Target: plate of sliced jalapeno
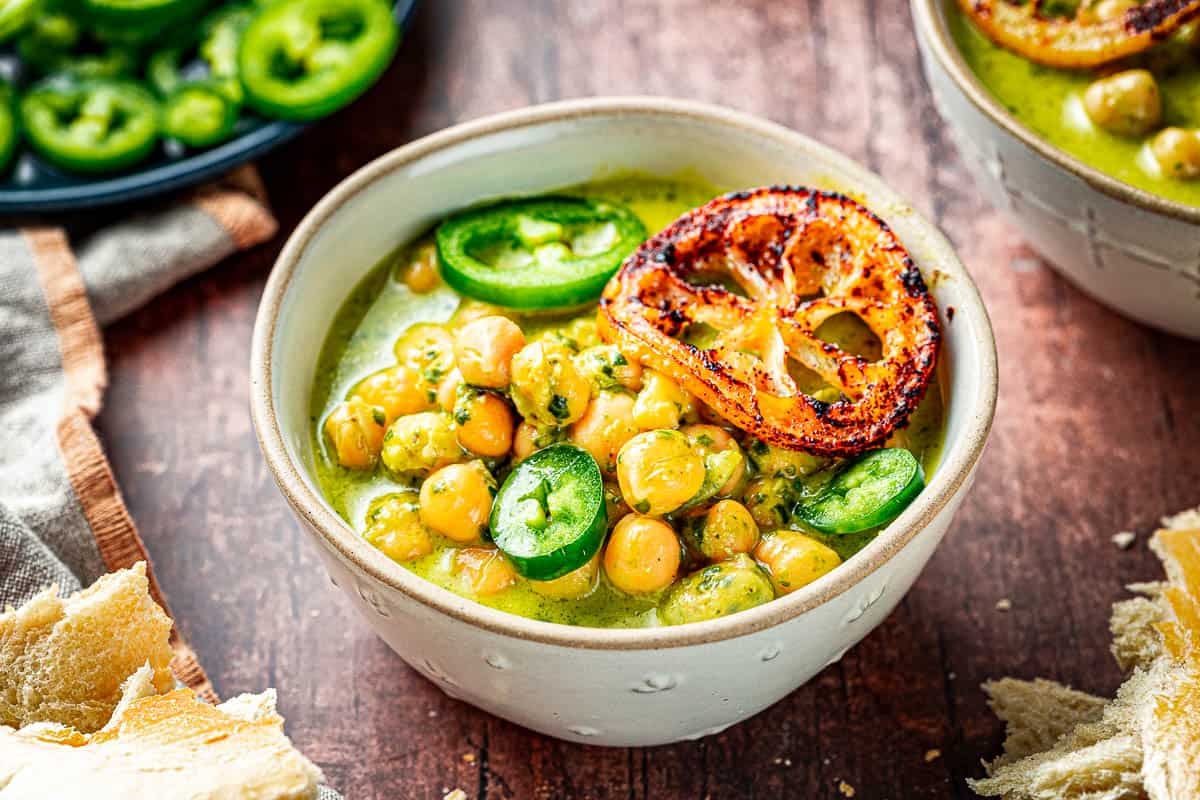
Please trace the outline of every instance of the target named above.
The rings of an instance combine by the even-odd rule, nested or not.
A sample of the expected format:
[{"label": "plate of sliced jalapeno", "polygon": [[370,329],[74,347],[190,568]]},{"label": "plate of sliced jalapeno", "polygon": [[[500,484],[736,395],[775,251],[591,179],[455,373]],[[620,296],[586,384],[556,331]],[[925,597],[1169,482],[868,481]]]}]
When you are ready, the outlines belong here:
[{"label": "plate of sliced jalapeno", "polygon": [[0,9],[0,131],[0,213],[51,211],[124,202],[189,186],[217,176],[295,137],[308,123],[342,108],[369,88],[388,67],[417,3],[412,0],[283,0],[17,0]]}]

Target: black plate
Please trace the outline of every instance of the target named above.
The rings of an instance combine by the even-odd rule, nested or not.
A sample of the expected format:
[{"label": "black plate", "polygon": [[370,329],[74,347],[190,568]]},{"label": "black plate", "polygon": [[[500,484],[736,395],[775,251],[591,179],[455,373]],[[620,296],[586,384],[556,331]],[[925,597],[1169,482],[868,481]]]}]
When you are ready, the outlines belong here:
[{"label": "black plate", "polygon": [[[302,132],[307,125],[246,116],[239,120],[236,137],[216,147],[200,150],[173,147],[176,143],[162,143],[153,158],[123,173],[101,176],[83,176],[60,170],[40,159],[26,148],[18,156],[6,180],[0,183],[0,214],[69,210],[118,203],[170,192],[214,178],[290,140]],[[396,0],[394,15],[402,31],[406,31],[418,0]]]}]

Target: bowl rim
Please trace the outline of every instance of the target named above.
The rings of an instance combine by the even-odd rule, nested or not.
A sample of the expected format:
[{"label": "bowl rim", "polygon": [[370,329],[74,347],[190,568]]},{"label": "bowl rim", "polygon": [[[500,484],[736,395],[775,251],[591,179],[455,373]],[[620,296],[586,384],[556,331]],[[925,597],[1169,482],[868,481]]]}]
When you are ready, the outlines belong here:
[{"label": "bowl rim", "polygon": [[931,53],[971,104],[988,118],[1031,150],[1056,166],[1081,179],[1092,188],[1112,198],[1150,212],[1200,225],[1200,207],[1165,198],[1111,176],[1071,155],[1040,137],[1020,121],[987,89],[967,63],[951,34],[946,20],[945,3],[955,0],[910,0],[910,7],[915,23],[918,44],[926,42]]},{"label": "bowl rim", "polygon": [[[876,572],[919,534],[967,485],[984,449],[994,415],[998,381],[995,343],[990,321],[977,288],[945,237],[879,178],[840,153],[782,126],[721,106],[659,97],[601,97],[554,102],[487,116],[432,133],[377,158],[343,180],[315,205],[287,240],[268,278],[255,322],[251,349],[250,382],[251,414],[258,439],[269,468],[287,502],[328,548],[360,571],[426,607],[492,633],[551,645],[590,650],[644,650],[688,646],[736,638],[778,625],[834,599]],[[741,131],[786,147],[820,153],[848,183],[868,186],[877,203],[895,204],[922,229],[922,242],[929,255],[925,269],[936,268],[962,282],[955,319],[972,320],[980,333],[957,344],[979,364],[980,376],[976,392],[960,399],[966,419],[962,437],[944,444],[940,466],[925,491],[881,534],[853,558],[815,582],[783,598],[723,618],[685,625],[648,628],[591,628],[545,622],[494,609],[454,593],[420,577],[392,561],[358,536],[304,480],[302,466],[290,457],[275,411],[272,393],[272,360],[275,335],[287,291],[304,251],[328,219],[378,179],[430,155],[482,136],[584,118],[668,116]]]}]

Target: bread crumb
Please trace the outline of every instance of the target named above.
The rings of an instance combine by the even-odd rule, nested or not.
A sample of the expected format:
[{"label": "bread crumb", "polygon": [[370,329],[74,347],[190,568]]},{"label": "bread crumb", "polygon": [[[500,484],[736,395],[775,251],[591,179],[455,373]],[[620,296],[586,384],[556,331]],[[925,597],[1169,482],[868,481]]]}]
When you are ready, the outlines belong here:
[{"label": "bread crumb", "polygon": [[929,763],[941,757],[941,751],[938,749],[931,749],[926,752],[924,756],[924,762]]},{"label": "bread crumb", "polygon": [[996,602],[995,607],[996,610],[1002,612],[1006,612],[1012,609],[1012,603],[1010,599],[1006,598],[1003,598]]},{"label": "bread crumb", "polygon": [[1136,534],[1128,531],[1122,531],[1112,536],[1112,541],[1120,550],[1127,550],[1133,545],[1136,540]]},{"label": "bread crumb", "polygon": [[468,796],[465,791],[459,788],[457,788],[444,794],[443,800],[468,800]]},{"label": "bread crumb", "polygon": [[476,762],[476,757],[474,753],[468,752],[462,755],[462,761],[468,764],[472,764]]},{"label": "bread crumb", "polygon": [[838,790],[844,797],[851,798],[855,796],[856,792],[855,788],[850,784],[843,780],[839,780],[838,786]]}]

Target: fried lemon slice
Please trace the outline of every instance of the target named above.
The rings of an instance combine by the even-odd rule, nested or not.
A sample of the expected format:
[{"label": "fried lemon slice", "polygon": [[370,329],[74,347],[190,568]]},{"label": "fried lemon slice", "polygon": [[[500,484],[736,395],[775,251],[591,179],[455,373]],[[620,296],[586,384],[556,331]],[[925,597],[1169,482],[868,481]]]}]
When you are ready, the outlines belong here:
[{"label": "fried lemon slice", "polygon": [[1200,13],[1200,0],[1152,0],[1130,8],[1113,19],[1091,21],[1084,12],[1087,4],[1081,4],[1074,17],[1051,16],[1045,12],[1046,0],[1032,0],[1019,4],[1004,0],[959,0],[960,7],[986,35],[998,44],[1038,64],[1065,69],[1090,69],[1142,52]]},{"label": "fried lemon slice", "polygon": [[[646,366],[667,374],[733,424],[773,445],[828,456],[854,455],[879,446],[893,430],[905,423],[924,395],[939,356],[940,332],[937,309],[915,264],[889,227],[863,206],[841,195],[797,187],[768,187],[726,195],[682,216],[631,254],[605,289],[598,318],[601,336]],[[823,322],[847,312],[859,318],[880,342],[878,359],[848,351],[817,335]],[[820,398],[800,390],[796,375],[816,375],[825,385]]]}]

